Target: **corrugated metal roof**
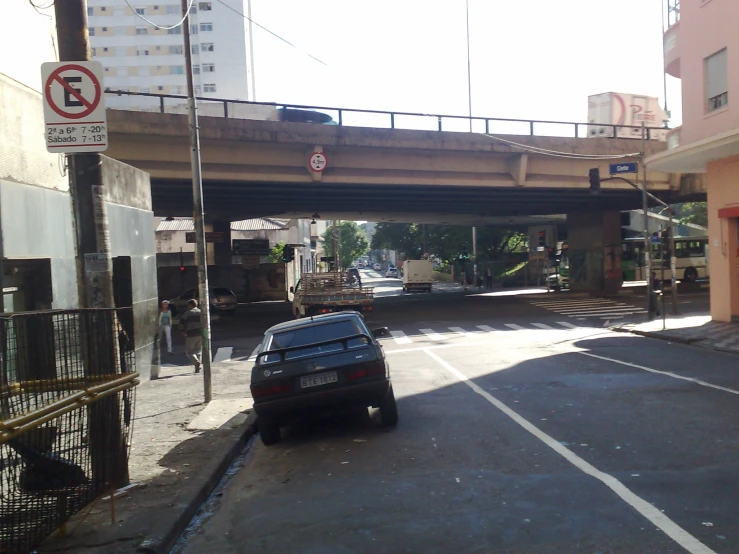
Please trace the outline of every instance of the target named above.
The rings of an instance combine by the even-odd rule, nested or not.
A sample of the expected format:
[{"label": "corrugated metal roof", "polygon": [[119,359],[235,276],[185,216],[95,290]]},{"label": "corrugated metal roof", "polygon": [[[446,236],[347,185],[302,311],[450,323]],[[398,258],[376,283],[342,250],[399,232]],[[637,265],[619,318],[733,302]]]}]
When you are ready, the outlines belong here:
[{"label": "corrugated metal roof", "polygon": [[[240,231],[282,230],[286,228],[288,220],[284,220],[267,218],[256,218],[253,219],[231,222],[231,230]],[[192,218],[176,218],[171,221],[165,219],[161,220],[156,230],[157,232],[168,231],[194,231],[194,226]]]}]

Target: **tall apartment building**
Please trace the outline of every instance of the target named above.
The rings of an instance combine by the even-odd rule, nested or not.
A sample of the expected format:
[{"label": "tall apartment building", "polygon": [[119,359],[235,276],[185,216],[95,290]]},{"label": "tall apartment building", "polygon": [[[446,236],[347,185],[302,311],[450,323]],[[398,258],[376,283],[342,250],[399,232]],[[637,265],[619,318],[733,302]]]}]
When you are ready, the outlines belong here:
[{"label": "tall apartment building", "polygon": [[648,166],[654,170],[679,173],[702,173],[706,182],[708,202],[709,265],[711,282],[711,314],[713,319],[721,321],[739,320],[739,34],[735,31],[739,21],[739,0],[665,0],[668,17],[664,38],[665,52],[665,69],[668,74],[681,79],[683,122],[682,126],[672,131],[668,139],[668,150],[647,160]]},{"label": "tall apartment building", "polygon": [[[173,26],[181,20],[181,2],[177,0],[129,0],[131,6],[124,0],[88,0],[88,23],[93,57],[104,65],[104,87],[113,90],[181,95],[186,94],[184,43],[181,27],[162,29],[147,23],[142,17],[164,27]],[[248,66],[248,20],[236,13],[246,14],[246,0],[195,0],[192,4],[190,22],[191,41],[195,90],[196,96],[248,100],[249,74]],[[107,96],[106,101],[109,108],[149,108],[158,105],[158,100],[132,96]]]}]

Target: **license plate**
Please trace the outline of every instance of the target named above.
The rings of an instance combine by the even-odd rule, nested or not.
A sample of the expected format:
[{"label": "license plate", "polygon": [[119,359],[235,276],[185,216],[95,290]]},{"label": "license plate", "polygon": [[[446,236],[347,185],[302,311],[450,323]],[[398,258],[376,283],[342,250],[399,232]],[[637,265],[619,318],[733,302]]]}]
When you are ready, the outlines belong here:
[{"label": "license plate", "polygon": [[301,388],[307,388],[324,385],[337,382],[338,380],[337,372],[333,371],[331,372],[320,373],[315,375],[303,376],[300,378]]}]

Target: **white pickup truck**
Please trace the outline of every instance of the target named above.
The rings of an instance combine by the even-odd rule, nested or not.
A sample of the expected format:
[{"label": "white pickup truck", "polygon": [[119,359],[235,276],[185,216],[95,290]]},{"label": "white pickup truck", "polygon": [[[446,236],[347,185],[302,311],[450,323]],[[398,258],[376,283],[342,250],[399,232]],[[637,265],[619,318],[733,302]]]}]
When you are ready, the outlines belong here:
[{"label": "white pickup truck", "polygon": [[433,263],[429,260],[408,260],[403,263],[403,275],[402,280],[404,292],[416,290],[431,292],[433,284]]},{"label": "white pickup truck", "polygon": [[371,311],[374,299],[373,288],[369,287],[350,286],[346,282],[345,273],[332,272],[328,273],[304,273],[295,288],[291,287],[290,291],[293,295],[293,314],[298,318],[345,310],[353,310],[361,312]]}]

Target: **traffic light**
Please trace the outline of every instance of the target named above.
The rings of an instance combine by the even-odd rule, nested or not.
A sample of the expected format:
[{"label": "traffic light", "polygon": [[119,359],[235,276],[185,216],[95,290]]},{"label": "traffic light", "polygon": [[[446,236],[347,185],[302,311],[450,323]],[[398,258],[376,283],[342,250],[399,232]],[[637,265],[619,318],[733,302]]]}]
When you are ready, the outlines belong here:
[{"label": "traffic light", "polygon": [[460,259],[465,260],[469,259],[469,255],[467,250],[463,250],[460,256]]},{"label": "traffic light", "polygon": [[185,266],[180,266],[179,270],[181,274],[184,274],[185,270]]},{"label": "traffic light", "polygon": [[543,247],[547,246],[546,245],[546,230],[542,230],[538,232],[538,246]]},{"label": "traffic light", "polygon": [[294,260],[295,255],[294,254],[294,249],[293,247],[288,245],[284,245],[283,248],[282,256],[282,260],[284,263],[288,263]]},{"label": "traffic light", "polygon": [[589,173],[590,189],[591,193],[598,193],[600,190],[600,175],[599,168],[590,168]]}]

